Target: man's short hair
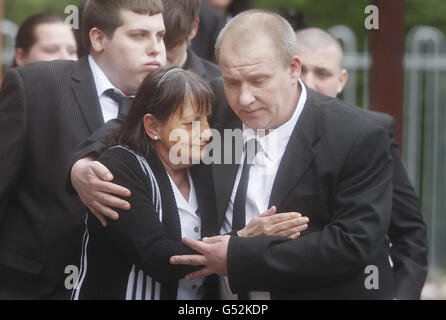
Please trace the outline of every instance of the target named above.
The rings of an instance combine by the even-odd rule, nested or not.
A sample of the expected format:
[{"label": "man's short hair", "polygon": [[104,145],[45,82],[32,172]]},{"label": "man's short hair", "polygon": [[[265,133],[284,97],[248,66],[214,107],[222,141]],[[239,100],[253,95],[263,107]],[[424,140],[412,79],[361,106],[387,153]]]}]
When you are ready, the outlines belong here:
[{"label": "man's short hair", "polygon": [[82,36],[85,49],[89,51],[91,47],[91,44],[89,36],[91,29],[96,28],[100,29],[108,38],[112,38],[116,29],[122,25],[121,14],[121,10],[128,10],[138,14],[153,15],[162,13],[163,9],[163,5],[162,0],[88,0],[85,6],[83,14],[82,31]]},{"label": "man's short hair", "polygon": [[326,31],[322,29],[318,28],[307,28],[296,31],[296,36],[297,46],[300,46],[314,50],[325,49],[332,46],[339,50],[342,55],[343,53],[343,49],[339,42],[333,35]]},{"label": "man's short hair", "polygon": [[296,45],[296,39],[294,31],[290,24],[282,17],[276,13],[265,10],[255,9],[242,12],[231,20],[222,30],[217,40],[215,50],[217,62],[220,62],[220,51],[223,43],[227,35],[233,33],[239,35],[237,42],[238,41],[243,42],[243,39],[250,38],[254,35],[266,35],[273,43],[279,52],[285,66],[288,66],[292,59],[296,54],[297,50]]},{"label": "man's short hair", "polygon": [[187,41],[196,20],[199,16],[201,4],[201,0],[163,0],[164,9],[163,14],[166,30],[166,34],[164,40],[166,47],[168,50]]}]

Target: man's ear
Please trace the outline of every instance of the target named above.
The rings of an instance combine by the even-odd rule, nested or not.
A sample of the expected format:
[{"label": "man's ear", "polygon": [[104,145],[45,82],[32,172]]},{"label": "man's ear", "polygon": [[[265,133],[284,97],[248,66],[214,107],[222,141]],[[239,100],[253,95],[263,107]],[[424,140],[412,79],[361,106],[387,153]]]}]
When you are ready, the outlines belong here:
[{"label": "man's ear", "polygon": [[23,49],[19,48],[17,48],[15,54],[15,61],[17,65],[18,66],[22,66],[26,65],[26,56]]},{"label": "man's ear", "polygon": [[104,33],[104,32],[97,28],[92,28],[89,33],[89,36],[92,50],[96,53],[100,53],[104,51],[107,38],[107,37]]},{"label": "man's ear", "polygon": [[297,82],[301,75],[301,61],[299,57],[300,56],[295,55],[292,59],[291,63],[290,64],[290,75],[293,83],[297,83]]},{"label": "man's ear", "polygon": [[199,25],[199,23],[200,19],[198,18],[197,17],[194,23],[191,31],[189,35],[188,40],[190,41],[195,38],[196,35],[198,31]]},{"label": "man's ear", "polygon": [[342,71],[341,71],[338,85],[337,94],[339,94],[343,91],[348,80],[348,71],[346,69],[342,69]]},{"label": "man's ear", "polygon": [[157,119],[151,114],[146,114],[143,119],[144,127],[146,133],[150,138],[150,139],[155,141],[160,139],[159,123]]}]

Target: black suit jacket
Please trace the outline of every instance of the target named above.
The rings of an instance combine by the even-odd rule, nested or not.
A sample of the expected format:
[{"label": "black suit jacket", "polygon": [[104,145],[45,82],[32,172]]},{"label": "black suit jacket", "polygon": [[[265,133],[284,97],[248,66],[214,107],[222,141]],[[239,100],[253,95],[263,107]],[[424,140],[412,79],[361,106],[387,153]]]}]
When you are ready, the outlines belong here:
[{"label": "black suit jacket", "polygon": [[187,59],[183,69],[193,71],[201,76],[207,83],[212,83],[218,79],[221,75],[221,71],[219,66],[200,57],[190,48],[189,48],[187,52]]},{"label": "black suit jacket", "polygon": [[394,265],[393,268],[395,280],[395,299],[419,299],[427,274],[428,245],[427,244],[427,231],[421,211],[420,202],[410,181],[404,166],[401,160],[397,144],[394,138],[394,121],[393,117],[383,113],[367,111],[368,115],[388,132],[391,147],[390,151],[394,164],[394,171],[392,180],[393,188],[393,204],[391,220],[388,235],[392,246],[390,251],[392,260]]},{"label": "black suit jacket", "polygon": [[[228,268],[230,287],[236,293],[251,290],[270,291],[272,299],[391,299],[393,295],[393,276],[389,260],[389,245],[386,235],[390,221],[392,198],[392,164],[387,133],[368,118],[362,111],[353,109],[339,100],[326,97],[308,89],[308,100],[288,144],[275,180],[269,204],[277,206],[279,212],[297,211],[310,218],[309,228],[299,239],[293,240],[277,237],[243,238],[231,237],[228,250]],[[221,226],[227,207],[238,169],[238,165],[212,165],[216,195],[218,220]],[[379,271],[379,290],[367,290],[365,284],[368,275],[364,269],[369,265],[375,265]]]},{"label": "black suit jacket", "polygon": [[0,299],[68,298],[70,292],[64,287],[65,267],[69,265],[77,265],[79,261],[84,210],[77,196],[66,191],[66,179],[71,166],[71,158],[76,146],[104,124],[93,79],[86,57],[77,62],[67,61],[43,62],[11,70],[5,77],[0,94],[0,157],[2,162],[0,172]]}]

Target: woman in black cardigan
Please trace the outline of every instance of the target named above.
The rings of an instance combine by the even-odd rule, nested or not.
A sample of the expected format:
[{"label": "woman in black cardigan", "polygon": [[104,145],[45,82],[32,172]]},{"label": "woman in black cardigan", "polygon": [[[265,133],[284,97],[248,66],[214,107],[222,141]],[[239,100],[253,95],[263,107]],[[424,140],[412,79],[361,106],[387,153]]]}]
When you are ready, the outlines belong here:
[{"label": "woman in black cardigan", "polygon": [[[207,118],[212,112],[213,94],[208,85],[195,74],[178,68],[161,68],[149,75],[142,83],[127,117],[121,128],[110,139],[111,148],[102,153],[98,160],[110,169],[118,184],[128,187],[132,192],[129,211],[120,211],[120,220],[108,222],[109,226],[105,229],[91,212],[87,216],[78,286],[73,292],[73,299],[181,299],[198,299],[211,296],[204,296],[203,281],[191,282],[181,279],[195,268],[174,266],[169,263],[170,256],[177,254],[189,254],[194,252],[182,244],[181,239],[186,235],[197,238],[215,234],[214,218],[209,216],[215,212],[210,178],[198,177],[202,183],[195,185],[191,178],[203,173],[189,168],[192,163],[199,163],[203,149],[211,137]],[[176,158],[169,152],[176,146],[191,152],[184,152],[183,164],[176,165],[171,162]],[[169,141],[170,132],[177,129],[180,133],[180,143]],[[193,122],[201,124],[198,134],[192,130]],[[189,145],[191,135],[195,145]]]}]

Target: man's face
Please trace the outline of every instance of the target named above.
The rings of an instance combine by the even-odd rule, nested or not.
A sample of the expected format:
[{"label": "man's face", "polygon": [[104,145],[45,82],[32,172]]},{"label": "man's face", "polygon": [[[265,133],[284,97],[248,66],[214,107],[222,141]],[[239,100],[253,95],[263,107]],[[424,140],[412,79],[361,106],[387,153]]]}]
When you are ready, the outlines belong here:
[{"label": "man's face", "polygon": [[140,84],[150,71],[166,64],[166,52],[163,39],[165,32],[163,17],[161,13],[153,16],[137,14],[127,10],[122,10],[121,15],[122,25],[116,29],[111,39],[105,37],[103,43],[103,50],[100,54],[103,68],[112,83],[126,94],[135,94]]},{"label": "man's face", "polygon": [[77,45],[72,31],[69,27],[62,23],[46,23],[36,26],[34,33],[36,41],[26,56],[18,57],[17,62],[20,66],[35,62],[43,61],[62,60],[77,60]]},{"label": "man's face", "polygon": [[312,50],[306,47],[298,46],[298,54],[302,62],[302,68],[301,79],[305,82],[307,86],[314,90],[331,97],[335,97],[342,92],[347,80],[347,72],[341,68],[341,54],[337,48],[333,46],[328,47],[324,49]]},{"label": "man's face", "polygon": [[258,36],[248,44],[242,44],[236,39],[231,39],[229,34],[222,45],[220,53],[220,63],[224,84],[225,93],[230,107],[244,124],[253,129],[276,129],[290,119],[297,104],[298,91],[297,84],[300,71],[300,60],[296,57],[286,67],[274,44],[265,36]]}]

